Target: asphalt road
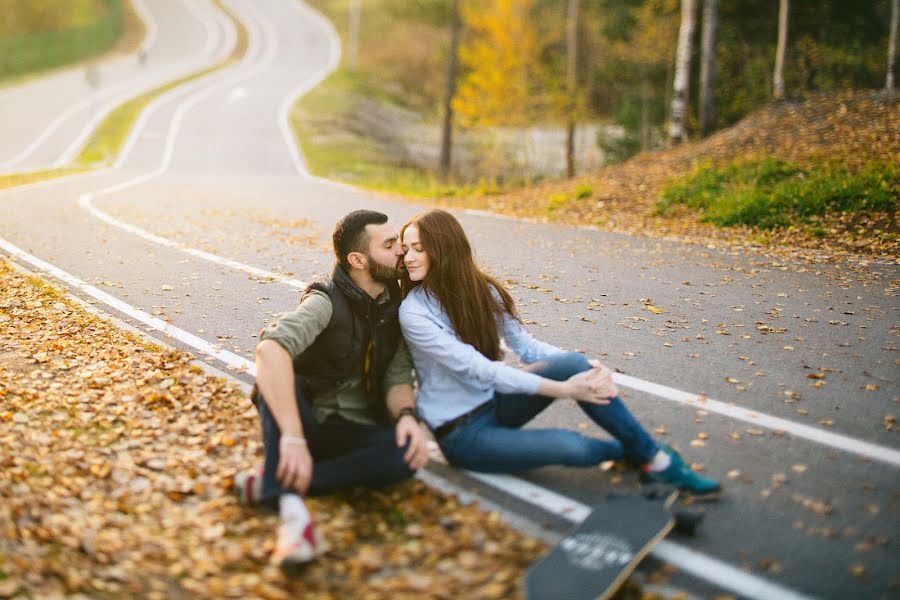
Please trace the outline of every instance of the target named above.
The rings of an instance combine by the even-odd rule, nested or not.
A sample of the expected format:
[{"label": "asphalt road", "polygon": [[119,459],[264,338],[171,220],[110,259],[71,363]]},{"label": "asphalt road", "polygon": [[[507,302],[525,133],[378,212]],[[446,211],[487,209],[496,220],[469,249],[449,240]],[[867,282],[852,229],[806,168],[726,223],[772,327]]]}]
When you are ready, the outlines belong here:
[{"label": "asphalt road", "polygon": [[[697,538],[670,536],[671,541],[751,576],[749,581],[778,588],[733,588],[682,568],[667,584],[699,598],[725,594],[761,597],[898,598],[898,444],[892,416],[898,413],[899,268],[890,264],[783,264],[741,252],[460,212],[482,264],[509,284],[532,331],[546,341],[598,357],[628,376],[704,397],[686,405],[672,389],[648,393],[623,386],[625,400],[650,430],[726,485],[725,498],[706,507],[707,518]],[[232,367],[252,358],[258,330],[275,314],[296,305],[299,285],[331,269],[329,237],[334,221],[351,209],[366,207],[386,211],[397,224],[424,207],[309,177],[286,129],[287,106],[297,94],[319,81],[338,60],[334,33],[322,19],[295,0],[231,0],[227,3],[248,27],[252,41],[245,60],[164,97],[135,134],[118,168],[0,193],[7,215],[0,223],[0,238],[133,307],[102,308],[136,323],[139,309],[227,352]],[[609,492],[636,489],[635,472],[549,468],[525,475],[524,479],[591,506]],[[559,518],[461,474],[453,474],[464,488],[474,487],[505,507],[560,532],[567,526]],[[557,403],[531,425],[567,426],[602,436],[570,402]],[[40,131],[56,113],[36,103],[28,111],[31,132]],[[290,277],[286,281],[247,272],[249,266]],[[196,352],[183,335],[167,341]],[[4,153],[15,153],[16,145],[4,136]],[[32,141],[24,134],[15,142],[24,147]],[[138,326],[162,337],[151,325]],[[644,573],[659,564],[650,559]]]},{"label": "asphalt road", "polygon": [[136,53],[62,70],[50,76],[30,80],[25,84],[0,89],[0,120],[3,130],[0,140],[0,172],[46,169],[62,165],[72,160],[89,139],[89,134],[108,112],[128,100],[165,83],[217,63],[230,53],[235,43],[235,27],[226,15],[209,0],[135,0],[135,7],[145,26],[146,37]]}]

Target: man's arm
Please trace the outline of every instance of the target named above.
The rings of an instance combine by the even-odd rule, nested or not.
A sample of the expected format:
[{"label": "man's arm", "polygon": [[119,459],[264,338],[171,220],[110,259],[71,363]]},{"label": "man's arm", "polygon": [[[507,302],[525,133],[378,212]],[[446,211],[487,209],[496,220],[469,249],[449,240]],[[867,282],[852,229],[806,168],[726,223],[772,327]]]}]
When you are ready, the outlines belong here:
[{"label": "man's arm", "polygon": [[396,420],[395,430],[398,447],[408,446],[404,458],[411,469],[417,470],[425,466],[428,460],[428,437],[415,414],[415,395],[413,385],[413,363],[406,345],[402,338],[385,374],[386,404],[391,417]]},{"label": "man's arm", "polygon": [[296,310],[281,316],[261,332],[261,340],[256,349],[257,386],[274,418],[280,431],[279,460],[276,476],[284,487],[297,489],[301,493],[305,493],[310,481],[312,470],[312,459],[306,444],[296,396],[293,360],[308,348],[330,321],[332,306],[326,294],[314,292],[305,296]]},{"label": "man's arm", "polygon": [[292,360],[290,354],[276,341],[272,339],[265,339],[258,344],[255,355],[257,372],[256,381],[260,392],[273,415],[282,435],[303,436],[303,430],[296,399],[295,390],[295,379]]},{"label": "man's arm", "polygon": [[286,488],[293,488],[303,495],[307,490],[312,476],[312,459],[305,441],[294,388],[294,376],[292,360],[289,353],[277,342],[270,338],[259,343],[256,350],[257,385],[277,424],[281,433],[279,440],[279,460],[276,472],[276,479]]},{"label": "man's arm", "polygon": [[403,409],[415,410],[415,394],[412,384],[397,384],[389,388],[386,394],[386,402],[388,410],[392,418],[396,420]]}]

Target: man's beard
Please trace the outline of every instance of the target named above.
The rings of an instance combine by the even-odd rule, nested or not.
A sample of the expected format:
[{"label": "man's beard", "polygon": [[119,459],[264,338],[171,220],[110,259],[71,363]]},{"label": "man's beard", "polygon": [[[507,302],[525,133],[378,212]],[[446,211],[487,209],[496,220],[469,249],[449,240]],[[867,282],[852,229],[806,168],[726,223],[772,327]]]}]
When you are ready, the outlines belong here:
[{"label": "man's beard", "polygon": [[388,284],[397,281],[401,275],[401,271],[397,266],[393,267],[388,267],[381,264],[369,256],[368,263],[368,272],[374,281],[384,284]]}]

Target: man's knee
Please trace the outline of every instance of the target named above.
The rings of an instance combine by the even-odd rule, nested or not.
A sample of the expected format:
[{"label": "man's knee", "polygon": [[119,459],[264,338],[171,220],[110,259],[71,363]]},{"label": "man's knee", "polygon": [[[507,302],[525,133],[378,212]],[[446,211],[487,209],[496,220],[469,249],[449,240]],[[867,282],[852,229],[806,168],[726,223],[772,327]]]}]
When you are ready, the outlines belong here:
[{"label": "man's knee", "polygon": [[409,447],[409,442],[402,446],[397,446],[395,441],[388,444],[385,459],[386,471],[395,476],[397,481],[401,481],[414,476],[416,471],[411,468],[405,458],[406,453]]}]

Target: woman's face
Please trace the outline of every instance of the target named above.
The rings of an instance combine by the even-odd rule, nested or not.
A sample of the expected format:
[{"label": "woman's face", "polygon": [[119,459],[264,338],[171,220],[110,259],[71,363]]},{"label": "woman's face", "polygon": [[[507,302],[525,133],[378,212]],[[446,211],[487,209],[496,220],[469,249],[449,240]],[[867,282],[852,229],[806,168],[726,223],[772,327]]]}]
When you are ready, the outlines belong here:
[{"label": "woman's face", "polygon": [[419,282],[423,280],[427,274],[429,269],[429,257],[423,248],[419,238],[419,232],[416,226],[412,225],[406,228],[403,232],[401,241],[404,254],[404,264],[411,281]]}]

